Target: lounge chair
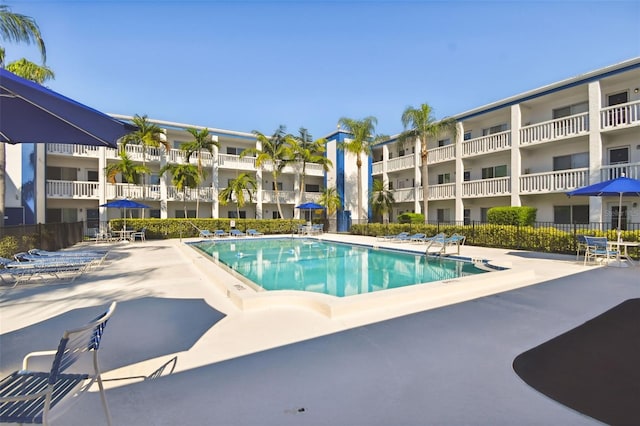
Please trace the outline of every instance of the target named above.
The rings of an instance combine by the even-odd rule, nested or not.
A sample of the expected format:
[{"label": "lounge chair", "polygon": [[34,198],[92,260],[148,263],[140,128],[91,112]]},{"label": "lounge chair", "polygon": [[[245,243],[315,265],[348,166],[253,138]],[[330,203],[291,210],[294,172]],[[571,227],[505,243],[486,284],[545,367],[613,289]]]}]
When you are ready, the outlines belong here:
[{"label": "lounge chair", "polygon": [[[113,302],[105,313],[81,328],[65,331],[60,342],[57,350],[33,352],[26,355],[23,360],[22,369],[14,372],[0,381],[0,422],[21,423],[36,423],[47,424],[57,413],[61,413],[70,403],[78,400],[80,395],[89,390],[92,385],[97,382],[103,407],[108,424],[111,425],[111,417],[107,403],[98,362],[98,352],[106,323],[116,309],[116,302]],[[50,371],[44,372],[30,370],[29,362],[34,357],[54,356]],[[75,364],[79,360],[87,358],[93,358],[93,371],[78,371],[78,364],[88,368],[91,362]],[[36,346],[41,342],[35,342]]]},{"label": "lounge chair", "polygon": [[381,237],[383,241],[392,241],[405,238],[409,236],[411,234],[408,232],[401,232],[397,234],[386,235]]},{"label": "lounge chair", "polygon": [[255,229],[247,229],[246,234],[249,236],[260,236],[264,235],[263,233],[259,232]]},{"label": "lounge chair", "polygon": [[199,230],[199,237],[202,238],[212,238],[216,237],[223,236],[222,234],[226,234],[226,232],[219,230],[212,232],[210,230],[204,229],[203,230]]},{"label": "lounge chair", "polygon": [[231,229],[229,233],[231,237],[243,237],[247,235],[241,231],[237,229]]},{"label": "lounge chair", "polygon": [[218,229],[213,232],[214,237],[224,237],[229,236],[229,233],[221,229]]},{"label": "lounge chair", "polygon": [[427,240],[426,234],[422,233],[418,233],[411,235],[409,238],[410,242],[415,242],[417,243],[426,242]]}]

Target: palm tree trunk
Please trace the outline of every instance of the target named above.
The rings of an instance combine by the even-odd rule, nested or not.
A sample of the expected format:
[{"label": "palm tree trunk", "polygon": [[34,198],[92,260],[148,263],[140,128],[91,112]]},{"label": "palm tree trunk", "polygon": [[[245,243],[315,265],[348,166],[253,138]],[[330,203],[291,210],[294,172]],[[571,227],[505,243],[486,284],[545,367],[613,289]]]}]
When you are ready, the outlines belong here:
[{"label": "palm tree trunk", "polygon": [[362,203],[362,174],[361,170],[362,164],[360,154],[358,154],[357,161],[357,184],[358,182],[357,193],[358,199],[357,204],[358,212],[357,216],[358,224],[360,224],[360,220],[363,216]]},{"label": "palm tree trunk", "polygon": [[274,187],[276,199],[277,207],[280,218],[284,218],[281,207],[279,197],[278,185],[277,178],[277,173],[273,172],[275,173],[272,173],[274,181]]}]

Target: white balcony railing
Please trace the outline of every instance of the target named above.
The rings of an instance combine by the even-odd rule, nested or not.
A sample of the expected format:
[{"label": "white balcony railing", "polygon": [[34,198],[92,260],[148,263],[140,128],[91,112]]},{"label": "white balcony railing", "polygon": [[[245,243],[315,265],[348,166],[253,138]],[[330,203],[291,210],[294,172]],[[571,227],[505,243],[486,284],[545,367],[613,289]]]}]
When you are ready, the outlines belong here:
[{"label": "white balcony railing", "polygon": [[375,175],[383,173],[383,163],[385,162],[379,161],[381,162],[376,162],[372,164],[372,175]]},{"label": "white balcony railing", "polygon": [[[278,191],[278,196],[280,204],[291,204],[295,202],[295,191]],[[276,195],[275,191],[271,190],[262,190],[262,199],[263,203],[276,203]]]},{"label": "white balcony railing", "polygon": [[242,157],[241,159],[239,155],[222,154],[218,154],[218,164],[220,168],[233,169],[245,170],[249,170],[254,171],[256,168],[255,163],[256,157]]},{"label": "white balcony railing", "polygon": [[624,176],[635,179],[640,179],[640,163],[624,163],[626,164],[606,165],[602,165],[600,173],[601,177],[601,181],[603,181],[617,178],[624,175]]},{"label": "white balcony railing", "polygon": [[467,181],[462,183],[462,190],[463,192],[462,197],[468,197],[472,198],[494,196],[500,196],[509,195],[511,190],[511,184],[510,186],[511,178],[509,177],[502,177],[500,178],[484,179],[472,181]]},{"label": "white balcony railing", "polygon": [[584,135],[588,133],[589,129],[589,121],[588,112],[553,120],[522,127],[520,131],[520,144],[525,145],[551,141],[553,140]]},{"label": "white balcony railing", "polygon": [[429,185],[429,195],[428,199],[431,200],[455,199],[455,183],[446,183],[448,184]]},{"label": "white balcony railing", "polygon": [[411,202],[415,201],[414,200],[414,188],[407,188],[403,189],[399,189],[393,190],[391,192],[393,196],[396,203]]},{"label": "white balcony railing", "polygon": [[46,180],[46,190],[47,198],[52,198],[87,199],[99,199],[99,182],[68,181],[52,180]]},{"label": "white balcony railing", "polygon": [[410,169],[414,167],[415,158],[415,154],[408,155],[395,158],[388,160],[387,165],[387,171],[390,172],[408,169]]},{"label": "white balcony railing", "polygon": [[451,145],[444,146],[428,150],[428,155],[427,160],[428,164],[438,163],[446,161],[455,160],[455,145],[451,144]]},{"label": "white balcony railing", "polygon": [[462,156],[465,157],[495,152],[507,149],[511,147],[511,142],[510,131],[503,132],[477,138],[468,140],[462,143]]},{"label": "white balcony railing", "polygon": [[600,113],[601,123],[601,129],[605,130],[622,127],[627,127],[640,124],[640,101],[632,102],[603,108]]},{"label": "white balcony railing", "polygon": [[564,192],[585,186],[589,184],[589,177],[588,168],[575,169],[556,171],[524,175],[520,177],[520,194],[526,194],[544,193],[555,192]]},{"label": "white balcony railing", "polygon": [[90,157],[98,158],[99,148],[101,148],[97,146],[93,146],[79,145],[69,144],[49,143],[47,146],[47,153],[52,154],[57,154],[77,156]]}]

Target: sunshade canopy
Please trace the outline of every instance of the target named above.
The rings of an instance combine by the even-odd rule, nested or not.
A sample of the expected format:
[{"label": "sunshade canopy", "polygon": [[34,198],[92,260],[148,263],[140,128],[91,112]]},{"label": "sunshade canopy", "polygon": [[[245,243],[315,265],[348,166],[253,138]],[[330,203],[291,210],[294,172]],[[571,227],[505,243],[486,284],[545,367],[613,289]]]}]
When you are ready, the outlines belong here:
[{"label": "sunshade canopy", "polygon": [[585,196],[635,196],[640,196],[640,180],[630,178],[622,176],[614,179],[598,183],[574,190],[567,193],[567,195],[572,196],[580,195]]},{"label": "sunshade canopy", "polygon": [[319,204],[311,202],[307,202],[309,203],[306,203],[296,206],[296,208],[306,210],[313,210],[324,209],[325,207]]},{"label": "sunshade canopy", "polygon": [[132,200],[124,199],[119,199],[100,205],[100,207],[117,208],[127,208],[131,209],[136,208],[151,208],[148,206],[137,202]]},{"label": "sunshade canopy", "polygon": [[33,82],[22,78],[0,67],[0,142],[13,144],[22,143],[57,143],[117,147],[116,143],[119,138],[137,129],[135,126],[122,122]]}]

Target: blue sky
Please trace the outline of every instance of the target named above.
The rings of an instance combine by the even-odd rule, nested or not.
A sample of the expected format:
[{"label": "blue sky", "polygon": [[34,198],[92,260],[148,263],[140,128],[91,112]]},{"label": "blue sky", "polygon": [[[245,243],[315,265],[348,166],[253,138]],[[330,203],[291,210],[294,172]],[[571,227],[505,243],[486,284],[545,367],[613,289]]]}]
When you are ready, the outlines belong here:
[{"label": "blue sky", "polygon": [[[269,134],[281,123],[292,133],[303,125],[317,138],[334,130],[339,117],[361,118],[372,115],[378,119],[377,133],[391,135],[402,131],[400,116],[406,107],[429,102],[439,119],[640,55],[640,1],[257,1],[170,0],[94,1],[31,0],[4,2],[14,11],[37,19],[49,53],[47,63],[57,75],[46,86],[104,112],[124,114],[147,114],[150,118],[249,132],[256,130]],[[40,60],[36,48],[5,44],[8,62],[23,57]]]}]

